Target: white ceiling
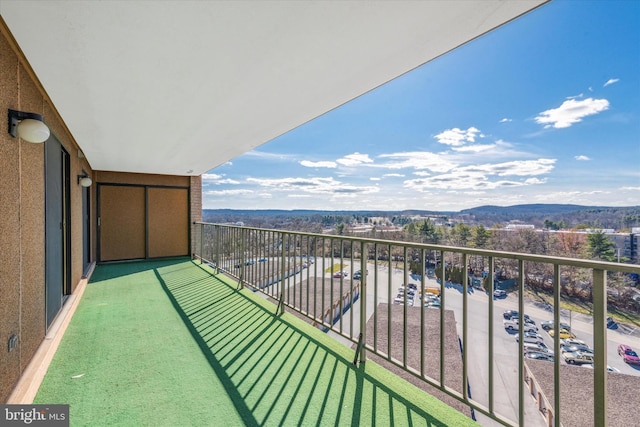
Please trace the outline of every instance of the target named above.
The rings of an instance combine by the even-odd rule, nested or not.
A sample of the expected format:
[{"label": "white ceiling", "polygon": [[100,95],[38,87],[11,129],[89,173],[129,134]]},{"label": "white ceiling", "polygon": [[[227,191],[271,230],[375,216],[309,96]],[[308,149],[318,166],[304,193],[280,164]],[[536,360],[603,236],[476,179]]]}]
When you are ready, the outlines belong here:
[{"label": "white ceiling", "polygon": [[94,169],[197,176],[369,91],[544,3],[545,0],[505,1],[259,1],[32,1],[0,0],[0,13],[44,87]]}]

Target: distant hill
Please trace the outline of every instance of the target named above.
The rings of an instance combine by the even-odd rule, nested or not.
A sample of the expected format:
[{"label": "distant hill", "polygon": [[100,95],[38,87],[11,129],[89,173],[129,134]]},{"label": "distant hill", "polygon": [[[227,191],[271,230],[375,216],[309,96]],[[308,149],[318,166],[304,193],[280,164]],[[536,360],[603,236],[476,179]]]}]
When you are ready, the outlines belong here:
[{"label": "distant hill", "polygon": [[361,210],[356,211],[310,210],[248,210],[226,209],[203,209],[203,221],[208,222],[243,222],[247,225],[263,226],[294,222],[319,223],[323,217],[331,216],[338,217],[381,217],[394,218],[420,216],[444,216],[453,221],[462,221],[471,225],[480,224],[487,226],[517,222],[532,224],[541,229],[550,222],[562,224],[564,228],[583,226],[619,229],[627,229],[633,227],[640,227],[640,206],[622,207],[586,206],[567,204],[525,204],[504,207],[488,205],[462,210],[458,212],[452,211],[405,210],[397,211]]},{"label": "distant hill", "polygon": [[507,206],[505,207],[501,206],[487,205],[463,210],[458,213],[463,214],[470,214],[474,215],[478,214],[485,215],[489,214],[502,215],[529,215],[533,214],[548,215],[562,214],[569,212],[581,211],[597,209],[609,209],[606,207],[593,207],[568,204],[524,204],[522,205]]}]

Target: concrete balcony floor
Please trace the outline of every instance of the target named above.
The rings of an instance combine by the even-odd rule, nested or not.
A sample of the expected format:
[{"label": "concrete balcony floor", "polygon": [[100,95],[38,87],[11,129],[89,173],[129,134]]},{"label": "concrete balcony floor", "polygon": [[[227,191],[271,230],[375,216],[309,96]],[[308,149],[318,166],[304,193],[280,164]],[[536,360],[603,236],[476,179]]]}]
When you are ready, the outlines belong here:
[{"label": "concrete balcony floor", "polygon": [[188,259],[176,259],[101,265],[96,268],[33,403],[70,404],[70,425],[167,426],[372,425],[453,426],[476,425],[472,420],[371,361],[357,367],[352,365],[353,351],[288,313],[277,317],[275,305],[247,290],[237,291],[234,283],[222,275],[214,276],[212,270]]}]

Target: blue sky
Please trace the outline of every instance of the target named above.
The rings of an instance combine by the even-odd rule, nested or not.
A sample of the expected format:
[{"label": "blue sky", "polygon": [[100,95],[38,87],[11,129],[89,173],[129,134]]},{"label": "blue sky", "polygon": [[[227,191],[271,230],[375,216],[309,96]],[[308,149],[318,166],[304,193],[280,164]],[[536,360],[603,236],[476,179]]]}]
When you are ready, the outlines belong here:
[{"label": "blue sky", "polygon": [[564,203],[606,206],[640,206],[640,1],[576,1],[556,0],[379,88],[203,175],[203,208],[266,209],[390,210],[413,209],[453,211],[489,204],[504,206],[529,203]]}]

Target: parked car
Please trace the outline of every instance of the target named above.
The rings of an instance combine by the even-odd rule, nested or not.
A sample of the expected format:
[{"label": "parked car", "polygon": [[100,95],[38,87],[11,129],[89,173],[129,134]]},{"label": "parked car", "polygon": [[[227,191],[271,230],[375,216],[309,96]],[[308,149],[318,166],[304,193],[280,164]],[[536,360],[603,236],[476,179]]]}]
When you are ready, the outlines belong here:
[{"label": "parked car", "polygon": [[393,303],[396,304],[404,305],[405,297],[404,299],[404,294],[398,294],[394,300]]},{"label": "parked car", "polygon": [[525,354],[531,352],[539,352],[553,355],[553,351],[547,347],[544,343],[530,343],[524,342],[523,345],[523,350]]},{"label": "parked car", "polygon": [[441,306],[441,304],[439,300],[432,300],[434,301],[429,301],[424,303],[424,307],[427,308],[440,308]]},{"label": "parked car", "polygon": [[554,361],[554,357],[552,354],[534,351],[530,351],[525,353],[524,356],[530,359],[544,360],[553,362]]},{"label": "parked car", "polygon": [[594,360],[594,356],[590,353],[576,352],[571,353],[563,353],[562,356],[567,364],[572,364],[576,365],[589,364],[593,364]]},{"label": "parked car", "polygon": [[499,289],[498,290],[494,290],[493,295],[494,298],[503,298],[507,297],[507,292],[503,290]]},{"label": "parked car", "polygon": [[561,340],[561,345],[568,346],[574,345],[578,345],[587,346],[586,342],[582,340],[575,338],[567,338]]},{"label": "parked car", "polygon": [[640,365],[640,358],[636,352],[629,346],[621,343],[618,347],[618,354],[622,357],[624,362],[629,364]]},{"label": "parked car", "polygon": [[[513,331],[518,331],[519,329],[519,325],[517,321],[508,320],[504,320],[503,323],[506,330]],[[526,322],[523,326],[524,333],[525,332],[537,332],[538,328],[534,325],[526,324]]]},{"label": "parked car", "polygon": [[[550,331],[548,330],[554,329],[554,320],[551,320],[547,321],[541,322],[541,327],[546,331]],[[563,329],[567,329],[565,330],[570,331],[571,329],[570,325],[566,324],[567,323],[560,322],[560,327]]]},{"label": "parked car", "polygon": [[[612,367],[608,365],[607,367],[607,371],[610,372],[620,373],[621,372],[618,368]],[[582,367],[593,369],[594,368],[593,364],[583,364]]]},{"label": "parked car", "polygon": [[[509,319],[509,320],[513,317],[518,316],[519,314],[517,310],[505,310],[503,313],[504,320],[505,319]],[[527,315],[524,316],[527,317]]]},{"label": "parked car", "polygon": [[[511,320],[515,318],[519,318],[519,312],[516,310],[507,310],[503,312],[503,316],[505,320],[506,319]],[[528,314],[524,314],[525,321],[527,321],[531,322],[530,316]]]},{"label": "parked car", "polygon": [[577,352],[593,354],[594,352],[592,349],[587,346],[581,345],[570,345],[568,346],[561,346],[561,352],[564,353],[570,353]]},{"label": "parked car", "polygon": [[[575,338],[577,337],[572,333],[566,329],[561,329],[558,334],[559,334],[560,339]],[[555,337],[556,330],[554,329],[550,329],[552,330],[548,330],[548,332],[551,337]]]},{"label": "parked car", "polygon": [[[529,315],[525,315],[524,319],[526,324],[535,325],[535,321],[528,316]],[[519,322],[519,316],[514,316],[510,319],[513,321]]]},{"label": "parked car", "polygon": [[[542,337],[537,334],[533,334],[529,333],[529,334],[525,333],[523,337],[523,342],[526,343],[533,343],[540,344],[540,343],[544,344],[544,339],[543,341]],[[517,334],[515,338],[516,342],[519,342],[519,337]]]},{"label": "parked car", "polygon": [[343,271],[337,271],[339,272],[335,272],[333,275],[334,278],[339,278],[346,277],[347,275],[347,273]]}]

